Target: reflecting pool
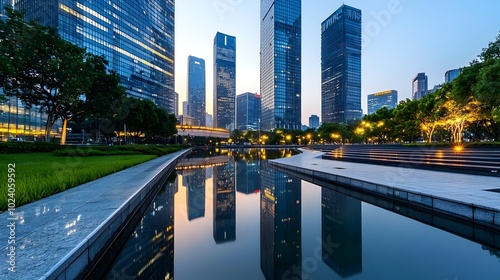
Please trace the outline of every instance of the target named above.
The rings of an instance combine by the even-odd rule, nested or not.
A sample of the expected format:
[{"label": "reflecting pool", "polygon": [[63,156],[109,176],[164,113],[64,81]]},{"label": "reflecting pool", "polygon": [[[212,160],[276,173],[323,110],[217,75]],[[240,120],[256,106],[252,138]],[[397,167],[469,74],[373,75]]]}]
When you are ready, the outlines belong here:
[{"label": "reflecting pool", "polygon": [[194,152],[176,167],[176,174],[170,178],[149,207],[106,276],[110,279],[354,279],[500,279],[500,240],[498,232],[477,228],[457,221],[405,206],[397,206],[365,194],[357,195],[348,191],[333,190],[329,185],[319,186],[271,168],[267,159],[292,155],[292,150],[249,150],[223,150]]}]

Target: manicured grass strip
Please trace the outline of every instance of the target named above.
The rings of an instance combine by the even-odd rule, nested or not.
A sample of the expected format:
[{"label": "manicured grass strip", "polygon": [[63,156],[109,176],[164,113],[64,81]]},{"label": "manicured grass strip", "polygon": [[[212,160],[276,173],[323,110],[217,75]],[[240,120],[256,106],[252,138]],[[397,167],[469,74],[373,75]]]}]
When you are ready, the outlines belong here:
[{"label": "manicured grass strip", "polygon": [[7,186],[8,182],[8,163],[15,163],[15,197],[16,207],[29,203],[76,186],[155,158],[158,156],[154,155],[144,155],[142,154],[134,155],[96,156],[76,157],[65,157],[55,156],[50,153],[31,153],[27,154],[4,154],[0,155],[0,182],[1,186],[0,211],[7,210],[8,194]]}]

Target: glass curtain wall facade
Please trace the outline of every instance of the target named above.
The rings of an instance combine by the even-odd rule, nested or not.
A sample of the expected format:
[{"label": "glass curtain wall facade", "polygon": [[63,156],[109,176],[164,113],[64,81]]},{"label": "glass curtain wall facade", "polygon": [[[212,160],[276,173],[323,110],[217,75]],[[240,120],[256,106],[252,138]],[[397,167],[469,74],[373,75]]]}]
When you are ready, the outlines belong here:
[{"label": "glass curtain wall facade", "polygon": [[261,99],[260,95],[253,93],[247,92],[237,96],[237,126],[236,128],[242,131],[251,130],[255,131],[259,130],[259,124],[261,104]]},{"label": "glass curtain wall facade", "polygon": [[159,1],[161,0],[139,1],[126,0],[116,1],[101,1],[83,0],[79,1],[61,0],[48,0],[44,1],[30,0],[18,0],[15,5],[16,9],[26,11],[26,19],[37,19],[43,24],[57,29],[59,34],[66,40],[86,49],[90,52],[97,55],[104,55],[109,62],[108,68],[115,71],[120,75],[121,83],[127,90],[128,95],[137,98],[151,100],[157,105],[165,109],[170,113],[174,113],[174,83],[174,15],[175,7],[174,0]]},{"label": "glass curtain wall facade", "polygon": [[428,90],[428,79],[427,75],[424,74],[426,73],[418,73],[416,77],[413,79],[412,86],[412,99],[414,100],[418,100],[425,96],[427,94]]},{"label": "glass curtain wall facade", "polygon": [[321,113],[321,118],[323,123],[330,123],[334,122],[345,123],[361,119],[362,112],[361,107],[361,36],[362,32],[361,25],[361,10],[345,5],[343,5],[323,22],[321,26],[321,68],[322,72],[321,77],[322,84]]},{"label": "glass curtain wall facade", "polygon": [[214,39],[214,87],[213,120],[214,127],[231,130],[235,129],[235,108],[236,86],[236,38],[219,32],[218,31]]},{"label": "glass curtain wall facade", "polygon": [[206,125],[206,120],[205,116],[206,110],[206,85],[205,66],[205,62],[203,59],[192,56],[188,56],[188,115],[199,121],[199,125],[204,126]]},{"label": "glass curtain wall facade", "polygon": [[288,129],[301,129],[301,0],[261,0],[260,53],[260,85],[262,100],[261,125],[263,130],[271,130],[279,128]]},{"label": "glass curtain wall facade", "polygon": [[395,90],[387,90],[389,91],[385,91],[372,94],[368,95],[367,99],[368,109],[368,114],[372,114],[376,113],[376,111],[384,107],[388,109],[392,109],[396,107],[397,106],[398,98],[398,92]]}]

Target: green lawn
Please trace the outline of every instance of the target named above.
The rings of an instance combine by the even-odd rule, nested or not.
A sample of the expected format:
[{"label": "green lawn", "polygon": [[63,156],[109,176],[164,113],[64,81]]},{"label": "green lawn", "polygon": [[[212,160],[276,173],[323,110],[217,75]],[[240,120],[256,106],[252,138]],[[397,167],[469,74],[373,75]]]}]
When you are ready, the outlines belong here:
[{"label": "green lawn", "polygon": [[[56,156],[51,153],[27,153],[23,154],[0,154],[0,182],[1,186],[0,211],[5,211],[7,208],[9,195],[7,186],[12,179],[15,179],[15,203],[16,207],[23,205],[65,190],[84,183],[124,169],[152,159],[157,157],[157,155],[146,154],[122,155],[84,156],[85,157],[69,156]],[[15,164],[15,172],[9,172],[8,164]],[[10,174],[11,178],[7,178],[9,173],[15,173],[15,178]]]}]

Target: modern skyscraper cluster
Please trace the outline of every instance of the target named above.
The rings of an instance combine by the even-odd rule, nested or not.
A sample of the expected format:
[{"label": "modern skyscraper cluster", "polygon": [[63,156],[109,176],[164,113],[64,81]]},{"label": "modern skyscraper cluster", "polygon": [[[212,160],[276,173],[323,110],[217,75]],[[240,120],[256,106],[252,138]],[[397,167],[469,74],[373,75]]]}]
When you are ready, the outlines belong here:
[{"label": "modern skyscraper cluster", "polygon": [[331,122],[346,123],[353,121],[360,120],[362,112],[361,107],[361,10],[345,5],[343,5],[321,24],[321,80],[322,84],[321,89],[321,104],[322,122],[325,123]]},{"label": "modern skyscraper cluster", "polygon": [[262,98],[261,117],[262,130],[271,130],[279,128],[286,129],[301,129],[301,0],[261,0],[260,29],[260,89]]},{"label": "modern skyscraper cluster", "polygon": [[378,110],[384,107],[388,109],[392,109],[396,107],[398,102],[398,92],[395,90],[389,90],[387,91],[379,92],[372,94],[368,95],[368,114],[373,114]]}]

